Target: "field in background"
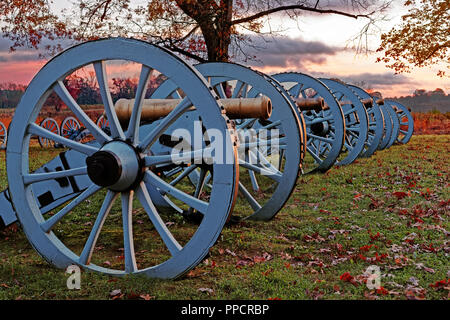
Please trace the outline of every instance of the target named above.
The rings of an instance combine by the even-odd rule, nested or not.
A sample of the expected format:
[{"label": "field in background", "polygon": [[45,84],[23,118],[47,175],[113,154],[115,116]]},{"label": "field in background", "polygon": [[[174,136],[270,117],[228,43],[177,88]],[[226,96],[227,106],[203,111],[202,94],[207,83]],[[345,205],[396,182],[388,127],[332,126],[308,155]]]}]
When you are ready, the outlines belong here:
[{"label": "field in background", "polygon": [[[36,122],[39,123],[46,118],[50,117],[55,119],[60,126],[62,122],[66,117],[71,116],[73,117],[73,113],[65,105],[59,110],[57,110],[53,107],[44,107],[39,114],[38,118]],[[96,121],[99,116],[103,113],[103,105],[82,105],[81,107],[92,120]],[[8,127],[14,115],[15,108],[10,109],[0,109],[0,121],[7,127]]]},{"label": "field in background", "polygon": [[[333,169],[326,174],[317,174],[300,177],[296,188],[285,208],[270,222],[247,221],[226,227],[206,260],[180,279],[173,281],[156,280],[139,277],[114,278],[86,272],[82,273],[81,290],[71,291],[66,288],[67,274],[51,266],[36,254],[19,228],[14,226],[0,232],[0,299],[448,299],[450,286],[449,243],[450,187],[450,135],[415,135],[409,144],[394,146],[368,159],[359,159],[352,165]],[[377,289],[367,289],[365,271],[373,264],[381,269],[381,287]],[[6,188],[7,182],[4,173],[4,151],[0,154],[1,186]],[[121,243],[110,243],[115,247],[120,247]],[[183,223],[177,219],[170,223]],[[118,249],[117,260],[122,256]]]},{"label": "field in background", "polygon": [[433,111],[430,112],[424,113],[417,112],[413,112],[412,115],[414,119],[414,134],[450,134],[450,112],[444,113]]}]

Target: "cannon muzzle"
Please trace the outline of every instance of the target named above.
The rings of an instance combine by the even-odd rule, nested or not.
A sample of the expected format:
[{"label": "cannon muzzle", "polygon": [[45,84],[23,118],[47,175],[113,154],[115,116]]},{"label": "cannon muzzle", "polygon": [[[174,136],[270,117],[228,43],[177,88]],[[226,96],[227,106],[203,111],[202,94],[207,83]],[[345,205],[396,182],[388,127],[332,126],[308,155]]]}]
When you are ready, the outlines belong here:
[{"label": "cannon muzzle", "polygon": [[[258,118],[266,120],[271,117],[272,109],[271,101],[268,97],[262,96],[264,97],[252,98],[219,99],[224,106],[227,116],[231,119],[235,119]],[[141,121],[154,121],[169,114],[181,101],[181,99],[145,99],[143,103],[141,115]],[[115,110],[120,122],[124,124],[128,122],[131,116],[135,100],[133,99],[119,99],[115,104]]]},{"label": "cannon muzzle", "polygon": [[[373,106],[373,100],[370,98],[366,98],[368,99],[364,99],[360,100],[362,104],[363,104],[366,109],[368,108],[372,108]],[[349,104],[353,104],[352,103],[351,101],[341,101],[339,102],[341,106]]]},{"label": "cannon muzzle", "polygon": [[323,98],[319,97],[321,98],[299,98],[295,99],[296,104],[298,108],[302,111],[308,111],[313,110],[317,112],[324,110],[326,105]]},{"label": "cannon muzzle", "polygon": [[380,105],[378,106],[383,105],[384,105],[384,99],[380,98],[381,99],[378,99],[375,101],[377,105]]}]

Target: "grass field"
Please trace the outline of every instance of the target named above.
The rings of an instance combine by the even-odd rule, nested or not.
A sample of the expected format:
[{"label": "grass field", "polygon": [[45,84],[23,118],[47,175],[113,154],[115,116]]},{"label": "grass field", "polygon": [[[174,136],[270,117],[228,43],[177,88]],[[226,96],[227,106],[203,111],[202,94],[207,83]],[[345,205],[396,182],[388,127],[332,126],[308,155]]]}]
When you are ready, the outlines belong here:
[{"label": "grass field", "polygon": [[[133,277],[114,278],[87,272],[82,273],[80,290],[68,290],[66,286],[67,274],[51,266],[37,255],[19,228],[14,226],[0,232],[0,299],[450,299],[450,243],[449,238],[450,192],[450,135],[422,135],[413,137],[408,145],[396,145],[367,159],[361,159],[349,166],[332,169],[327,173],[299,177],[297,186],[285,208],[270,222],[247,221],[225,227],[217,243],[212,249],[208,258],[180,279],[168,281]],[[381,273],[381,289],[368,289],[366,269],[372,265],[379,266]],[[107,261],[111,264],[120,264],[120,245],[115,241],[119,238],[112,230],[108,239],[104,239],[116,252],[117,261]],[[80,213],[70,230],[73,234],[73,245],[77,246],[76,226],[84,225],[86,217]],[[149,239],[150,230],[140,230],[140,248],[153,245]],[[3,151],[0,155],[1,187],[7,187]],[[50,150],[44,156],[50,157],[58,151]],[[237,204],[236,211],[245,210]],[[173,220],[176,225],[183,221]]]}]

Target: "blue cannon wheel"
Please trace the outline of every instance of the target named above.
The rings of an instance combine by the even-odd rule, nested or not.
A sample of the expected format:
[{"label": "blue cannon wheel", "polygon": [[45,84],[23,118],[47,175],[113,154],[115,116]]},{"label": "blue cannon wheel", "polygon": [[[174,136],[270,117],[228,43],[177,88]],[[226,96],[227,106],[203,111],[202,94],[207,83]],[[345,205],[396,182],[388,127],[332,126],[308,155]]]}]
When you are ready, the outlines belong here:
[{"label": "blue cannon wheel", "polygon": [[288,90],[293,99],[301,97],[306,98],[313,98],[322,97],[328,106],[328,110],[316,111],[307,111],[301,112],[305,120],[307,142],[306,147],[310,159],[305,159],[303,167],[306,173],[319,172],[325,172],[331,168],[335,163],[342,149],[344,141],[345,126],[343,112],[337,100],[328,88],[319,80],[305,74],[290,72],[273,75],[274,78],[282,83]]},{"label": "blue cannon wheel", "polygon": [[[55,119],[51,118],[46,118],[40,122],[40,126],[45,129],[54,134],[59,135],[60,135],[60,128],[58,124]],[[46,148],[51,147],[55,147],[57,144],[52,140],[45,137],[39,136],[38,137],[38,141],[41,147]]]},{"label": "blue cannon wheel", "polygon": [[[20,222],[27,237],[39,254],[56,267],[63,268],[73,264],[81,266],[85,270],[90,270],[110,275],[140,274],[157,278],[173,278],[178,277],[197,265],[205,256],[216,241],[229,216],[236,196],[238,167],[234,142],[235,137],[231,135],[226,116],[221,113],[224,109],[202,76],[187,64],[168,51],[143,41],[119,38],[113,38],[84,43],[66,50],[48,62],[35,76],[26,90],[18,106],[10,127],[11,137],[8,142],[6,162],[10,194]],[[207,198],[198,199],[185,190],[168,184],[153,171],[154,162],[173,164],[173,158],[162,155],[150,155],[145,152],[163,135],[173,122],[189,113],[193,106],[202,114],[204,126],[221,134],[225,140],[223,151],[233,160],[225,163],[214,161],[210,164],[215,173],[210,182],[211,190]],[[142,103],[146,89],[153,72],[164,75],[183,90],[184,98],[149,132],[142,132],[141,119]],[[95,142],[85,144],[62,137],[38,126],[34,122],[45,101],[52,92],[56,93],[95,138]],[[105,111],[108,117],[111,137],[104,133],[89,117],[70,94],[63,82],[66,77],[85,66],[92,67],[95,72]],[[125,130],[120,124],[108,86],[107,62],[117,61],[133,63],[139,75],[134,107]],[[31,135],[37,135],[64,145],[86,158],[78,166],[68,170],[36,173],[31,172],[29,139]],[[34,183],[56,179],[69,178],[81,175],[91,180],[91,184],[72,200],[55,209],[51,215],[43,215],[32,189]],[[203,218],[198,228],[192,230],[181,224],[172,223],[169,230],[166,218],[170,215],[155,207],[152,196],[146,185],[152,185],[156,190],[170,194],[172,198],[203,213]],[[93,224],[81,224],[72,218],[82,219],[75,210],[79,207],[84,218],[86,211],[93,214]],[[107,225],[118,234],[118,248],[108,238],[112,234],[104,231]],[[117,251],[122,245],[122,259],[116,264],[102,264],[107,259],[113,262],[117,261]],[[68,224],[79,229],[75,239],[71,231],[65,233],[64,229]],[[94,249],[103,236],[104,247],[101,252]],[[139,239],[133,235],[135,230],[141,230]],[[142,221],[138,225],[135,219],[140,213]],[[68,240],[76,241],[79,245],[74,247]],[[137,251],[143,241],[145,250]],[[186,155],[191,160],[195,155],[191,152]],[[136,229],[142,224],[146,229]],[[111,254],[109,259],[102,255]]]},{"label": "blue cannon wheel", "polygon": [[[217,93],[221,99],[234,98],[255,98],[263,96],[268,97],[272,104],[272,113],[269,119],[239,119],[236,129],[238,134],[241,138],[240,145],[238,149],[240,170],[239,181],[239,190],[248,206],[244,211],[238,213],[240,218],[260,220],[268,220],[273,218],[283,207],[295,187],[302,163],[302,147],[303,135],[302,128],[295,110],[287,98],[262,74],[238,64],[217,62],[200,64],[195,67],[208,81],[211,86]],[[153,94],[152,98],[165,98],[176,95],[178,88],[166,80]],[[196,186],[207,184],[209,177],[201,174],[201,169],[199,168],[189,173],[189,177]],[[276,147],[275,152],[267,152],[266,146]],[[224,89],[226,85],[230,86],[228,95]],[[273,130],[278,132],[272,136]],[[247,142],[244,137],[251,139]],[[192,170],[191,166],[186,170]]]},{"label": "blue cannon wheel", "polygon": [[336,98],[340,103],[343,111],[345,122],[344,152],[341,155],[338,160],[337,165],[346,165],[351,163],[359,157],[364,150],[367,141],[369,129],[368,115],[360,97],[351,90],[347,85],[335,80],[329,79],[319,79],[328,87]]},{"label": "blue cannon wheel", "polygon": [[0,123],[0,149],[4,149],[6,148],[7,138],[7,129],[5,125],[1,122]]},{"label": "blue cannon wheel", "polygon": [[304,168],[305,166],[304,159],[307,153],[307,133],[306,122],[302,112],[296,107],[296,103],[291,95],[280,82],[271,76],[257,71],[255,71],[260,73],[271,83],[278,88],[281,93],[288,99],[296,112],[298,118],[300,122],[302,134],[302,139],[301,158],[302,160],[301,171],[303,175],[305,172]]},{"label": "blue cannon wheel", "polygon": [[380,104],[380,109],[383,115],[385,125],[384,127],[384,131],[383,136],[378,147],[378,150],[382,150],[386,148],[389,142],[392,135],[393,129],[393,123],[390,112],[389,112],[388,108],[391,108],[383,103],[381,106]]},{"label": "blue cannon wheel", "polygon": [[78,135],[78,131],[81,127],[81,126],[77,119],[71,116],[69,116],[64,119],[61,123],[60,129],[61,131],[61,136],[68,139],[74,139],[74,135]]},{"label": "blue cannon wheel", "polygon": [[385,104],[386,108],[389,113],[390,114],[393,126],[392,129],[392,133],[388,143],[387,144],[385,148],[390,148],[395,142],[396,141],[399,134],[400,124],[399,119],[396,112],[393,108],[392,102],[388,100],[385,100]]},{"label": "blue cannon wheel", "polygon": [[382,139],[384,131],[384,118],[380,108],[371,95],[361,88],[353,85],[348,85],[357,95],[363,99],[368,99],[372,100],[372,106],[367,108],[366,108],[368,116],[369,123],[369,127],[368,138],[366,144],[365,149],[362,154],[363,157],[369,157],[373,155],[378,148]]},{"label": "blue cannon wheel", "polygon": [[414,129],[414,121],[410,111],[409,111],[407,107],[396,101],[388,100],[391,105],[396,109],[396,114],[399,120],[399,133],[396,140],[397,143],[405,144],[408,143],[412,136]]},{"label": "blue cannon wheel", "polygon": [[105,117],[104,115],[99,115],[96,121],[97,126],[98,126],[103,130],[107,130],[108,127],[109,129],[109,122]]}]

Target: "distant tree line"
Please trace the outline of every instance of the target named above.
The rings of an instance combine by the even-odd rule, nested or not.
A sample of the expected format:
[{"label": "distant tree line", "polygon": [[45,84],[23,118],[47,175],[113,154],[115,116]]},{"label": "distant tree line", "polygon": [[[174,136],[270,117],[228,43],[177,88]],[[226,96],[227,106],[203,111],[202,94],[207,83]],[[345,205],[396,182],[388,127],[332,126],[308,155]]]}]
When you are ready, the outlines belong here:
[{"label": "distant tree line", "polygon": [[[73,75],[64,80],[65,85],[72,96],[80,105],[89,105],[102,104],[102,102],[98,86],[94,74],[87,77],[81,77]],[[110,83],[111,95],[114,102],[121,98],[134,99],[138,82],[138,78],[112,78],[112,83]],[[18,104],[27,86],[11,83],[4,83],[0,85],[0,108],[15,108]],[[156,88],[165,80],[163,76],[159,75],[149,81],[146,94],[146,98],[150,97]],[[59,111],[63,104],[59,97],[53,92],[46,101],[44,106],[50,106],[54,107]]]},{"label": "distant tree line", "polygon": [[26,86],[18,84],[12,83],[0,83],[0,108],[12,108],[16,106],[17,106],[23,93],[26,88]]},{"label": "distant tree line", "polygon": [[[424,112],[436,110],[445,113],[450,111],[450,95],[446,95],[443,89],[438,88],[432,91],[428,91],[423,89],[416,89],[412,95],[396,97],[392,98],[409,107],[416,112]],[[73,75],[64,80],[66,87],[78,104],[83,105],[89,105],[102,104],[98,86],[94,74],[84,77]],[[134,99],[138,82],[138,78],[112,78],[110,85],[112,100],[116,101],[121,98]],[[11,83],[0,84],[0,108],[15,108],[27,86]],[[159,75],[149,81],[146,94],[146,98],[150,97],[156,88],[165,80],[163,76]],[[44,105],[54,107],[59,111],[63,105],[62,101],[55,94],[51,94]]]},{"label": "distant tree line", "polygon": [[409,96],[405,96],[395,97],[393,99],[411,108],[415,112],[419,112],[438,111],[443,113],[450,112],[450,94],[446,95],[443,89],[437,87],[434,91],[429,91],[422,89],[416,89],[413,94]]}]

